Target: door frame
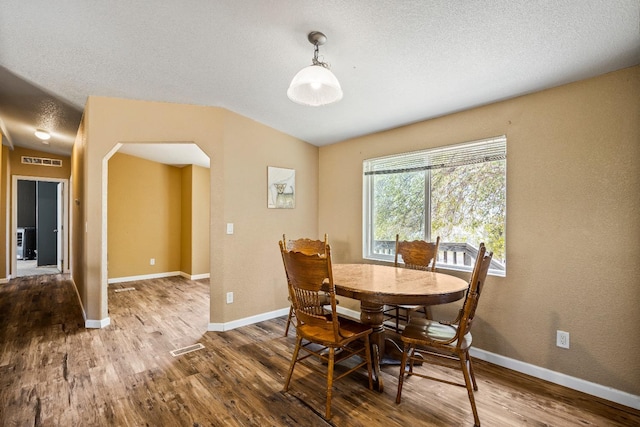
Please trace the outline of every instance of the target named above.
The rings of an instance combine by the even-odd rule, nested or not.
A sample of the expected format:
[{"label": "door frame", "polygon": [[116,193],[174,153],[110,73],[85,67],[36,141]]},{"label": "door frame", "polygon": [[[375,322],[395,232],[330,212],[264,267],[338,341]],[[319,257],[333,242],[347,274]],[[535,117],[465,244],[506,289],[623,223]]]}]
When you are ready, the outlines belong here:
[{"label": "door frame", "polygon": [[59,188],[62,198],[58,200],[58,206],[61,207],[62,215],[58,215],[58,223],[63,232],[58,231],[57,235],[58,245],[62,250],[58,251],[57,258],[58,265],[64,267],[59,270],[63,273],[69,273],[69,247],[68,243],[69,231],[69,217],[68,213],[69,205],[69,180],[65,179],[45,177],[13,175],[12,180],[11,224],[11,232],[9,256],[11,257],[11,271],[8,278],[17,277],[17,256],[16,252],[17,242],[17,214],[18,192],[18,180],[54,182],[63,184]]}]

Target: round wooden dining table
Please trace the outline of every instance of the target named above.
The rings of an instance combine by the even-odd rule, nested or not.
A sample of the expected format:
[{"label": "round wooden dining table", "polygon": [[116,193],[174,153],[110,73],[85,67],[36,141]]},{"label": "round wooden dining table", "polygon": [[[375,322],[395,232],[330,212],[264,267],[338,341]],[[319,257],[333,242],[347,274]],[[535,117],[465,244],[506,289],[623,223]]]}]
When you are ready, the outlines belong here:
[{"label": "round wooden dining table", "polygon": [[453,302],[463,298],[468,288],[468,282],[460,278],[442,273],[375,264],[332,264],[332,271],[336,294],[361,301],[361,322],[371,326],[373,331],[371,342],[374,358],[374,373],[379,392],[384,388],[379,374],[381,362],[383,363],[388,346],[385,345],[385,330],[383,326],[384,317],[383,312],[385,304],[394,305],[421,305],[428,306]]}]

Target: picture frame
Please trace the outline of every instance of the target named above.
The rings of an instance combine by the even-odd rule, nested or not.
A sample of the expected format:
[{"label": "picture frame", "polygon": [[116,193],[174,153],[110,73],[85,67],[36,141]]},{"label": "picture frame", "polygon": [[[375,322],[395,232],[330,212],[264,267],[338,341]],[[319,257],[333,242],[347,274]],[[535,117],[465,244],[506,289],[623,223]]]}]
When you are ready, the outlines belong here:
[{"label": "picture frame", "polygon": [[273,209],[291,209],[295,208],[295,169],[284,168],[268,166],[267,175],[267,194],[268,208]]}]

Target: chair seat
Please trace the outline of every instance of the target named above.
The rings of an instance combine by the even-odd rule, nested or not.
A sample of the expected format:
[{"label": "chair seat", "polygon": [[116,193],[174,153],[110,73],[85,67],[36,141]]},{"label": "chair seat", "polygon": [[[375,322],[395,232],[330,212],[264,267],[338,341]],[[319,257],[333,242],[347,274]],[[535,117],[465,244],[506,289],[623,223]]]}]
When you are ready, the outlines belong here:
[{"label": "chair seat", "polygon": [[[411,321],[405,328],[402,334],[402,340],[429,347],[430,346],[440,349],[450,347],[456,347],[458,341],[454,341],[448,344],[442,344],[455,337],[457,332],[457,327],[454,325],[448,325],[426,319],[416,318]],[[472,343],[472,336],[469,331],[463,338],[460,348],[464,350],[470,347]]]},{"label": "chair seat", "polygon": [[320,327],[308,324],[303,324],[298,327],[298,332],[303,338],[308,339],[328,347],[338,347],[348,342],[366,335],[372,332],[371,328],[363,324],[344,317],[340,317],[340,334],[343,340],[336,341],[332,330],[328,330]]}]

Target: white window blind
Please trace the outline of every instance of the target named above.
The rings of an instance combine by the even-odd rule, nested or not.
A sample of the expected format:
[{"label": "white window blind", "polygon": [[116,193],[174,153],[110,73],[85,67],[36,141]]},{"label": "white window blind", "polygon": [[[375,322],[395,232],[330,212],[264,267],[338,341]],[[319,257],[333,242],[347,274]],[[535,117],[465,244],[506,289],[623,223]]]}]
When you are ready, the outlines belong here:
[{"label": "white window blind", "polygon": [[421,171],[481,163],[506,159],[506,135],[461,144],[434,149],[417,151],[408,153],[366,160],[363,162],[364,175],[372,175],[402,173]]}]

